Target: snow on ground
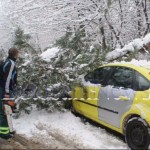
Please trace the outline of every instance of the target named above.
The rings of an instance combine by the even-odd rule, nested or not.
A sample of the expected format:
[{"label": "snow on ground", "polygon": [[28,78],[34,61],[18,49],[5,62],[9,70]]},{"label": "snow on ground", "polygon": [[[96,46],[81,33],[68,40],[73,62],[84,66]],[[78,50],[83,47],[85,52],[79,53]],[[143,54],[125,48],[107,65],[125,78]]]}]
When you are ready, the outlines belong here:
[{"label": "snow on ground", "polygon": [[44,140],[45,144],[49,144],[52,142],[54,145],[53,138],[56,137],[60,140],[65,141],[66,141],[67,144],[78,145],[77,149],[78,148],[82,148],[99,149],[125,149],[127,148],[125,143],[117,137],[113,135],[112,135],[103,129],[99,127],[94,126],[88,123],[83,123],[80,118],[75,116],[70,112],[63,112],[65,113],[59,112],[55,112],[50,114],[44,111],[35,111],[30,114],[31,115],[22,114],[20,118],[19,119],[15,119],[13,120],[15,129],[16,129],[17,133],[22,134],[29,138],[34,138],[32,137],[38,136],[40,141]]},{"label": "snow on ground", "polygon": [[118,57],[122,57],[123,56],[128,52],[135,52],[133,51],[138,50],[142,48],[144,48],[142,47],[150,42],[150,34],[147,34],[144,38],[138,39],[133,40],[133,41],[126,45],[121,49],[116,49],[110,52],[106,55],[106,61],[109,61],[117,59]]},{"label": "snow on ground", "polygon": [[52,57],[53,59],[60,50],[59,48],[55,47],[51,48],[48,49],[40,55],[43,60],[49,62],[50,62]]}]

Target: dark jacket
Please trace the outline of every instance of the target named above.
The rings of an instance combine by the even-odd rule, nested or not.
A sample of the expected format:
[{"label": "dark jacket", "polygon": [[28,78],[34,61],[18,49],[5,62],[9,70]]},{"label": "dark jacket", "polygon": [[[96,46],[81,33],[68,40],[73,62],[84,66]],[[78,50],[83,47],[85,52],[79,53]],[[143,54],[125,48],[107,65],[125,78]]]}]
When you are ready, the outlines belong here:
[{"label": "dark jacket", "polygon": [[4,63],[3,65],[2,72],[2,78],[0,84],[1,89],[2,87],[3,95],[6,94],[11,94],[13,92],[14,88],[17,83],[17,70],[15,65],[15,61],[17,61],[13,58],[8,57]]}]

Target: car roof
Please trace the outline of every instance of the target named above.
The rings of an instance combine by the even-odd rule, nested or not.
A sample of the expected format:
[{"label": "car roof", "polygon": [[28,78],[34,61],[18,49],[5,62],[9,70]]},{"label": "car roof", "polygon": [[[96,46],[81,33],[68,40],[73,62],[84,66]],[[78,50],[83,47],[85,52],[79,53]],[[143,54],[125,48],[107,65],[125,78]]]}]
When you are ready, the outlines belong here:
[{"label": "car roof", "polygon": [[140,64],[142,65],[136,65],[131,63],[125,62],[127,63],[109,63],[102,66],[120,66],[132,68],[143,68],[149,70],[150,70],[150,65],[144,65]]}]

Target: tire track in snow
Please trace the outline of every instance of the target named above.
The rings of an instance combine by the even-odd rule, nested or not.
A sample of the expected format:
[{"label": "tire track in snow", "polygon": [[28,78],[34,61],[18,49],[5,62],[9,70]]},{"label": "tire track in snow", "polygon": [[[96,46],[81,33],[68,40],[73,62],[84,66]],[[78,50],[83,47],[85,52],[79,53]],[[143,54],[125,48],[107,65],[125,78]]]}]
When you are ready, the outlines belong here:
[{"label": "tire track in snow", "polygon": [[[51,137],[51,141],[53,141],[52,143],[54,144],[55,142],[55,147],[53,148],[59,148],[63,149],[61,148],[70,149],[84,149],[88,147],[86,145],[86,147],[79,141],[77,137],[72,137],[71,135],[69,136],[64,133],[58,129],[54,128],[53,127],[49,125],[50,126],[47,126],[43,124],[39,123],[37,126],[36,124],[36,128],[41,131],[46,131],[47,134]],[[49,145],[50,147],[50,142]]]}]

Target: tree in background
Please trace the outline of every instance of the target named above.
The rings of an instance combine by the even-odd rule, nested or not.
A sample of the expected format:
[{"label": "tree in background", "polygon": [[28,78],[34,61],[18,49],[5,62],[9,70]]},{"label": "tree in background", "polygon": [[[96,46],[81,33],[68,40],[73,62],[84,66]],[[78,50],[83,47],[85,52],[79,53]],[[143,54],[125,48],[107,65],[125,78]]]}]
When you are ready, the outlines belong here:
[{"label": "tree in background", "polygon": [[[36,44],[38,40],[43,47],[49,45],[52,40],[65,34],[69,27],[69,32],[74,33],[80,28],[80,30],[84,30],[85,36],[90,39],[103,50],[109,48],[113,50],[117,48],[120,48],[134,39],[139,37],[144,36],[149,33],[150,3],[148,0],[129,0],[125,1],[121,0],[75,0],[77,1],[71,0],[49,0],[48,3],[45,1],[37,1],[21,0],[17,2],[17,6],[15,1],[10,1],[9,4],[5,1],[1,2],[4,14],[3,15],[7,16],[7,20],[4,25],[8,24],[8,29],[10,25],[10,29],[19,25],[26,31],[31,34]],[[10,5],[14,9],[13,13],[9,7]]]}]

